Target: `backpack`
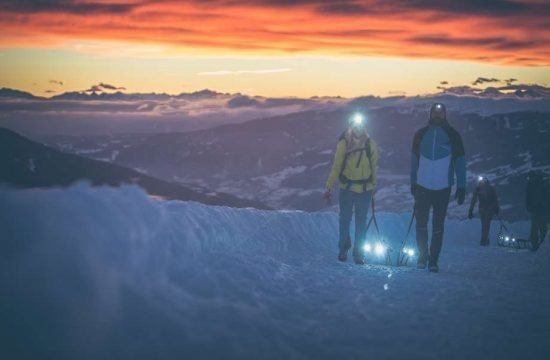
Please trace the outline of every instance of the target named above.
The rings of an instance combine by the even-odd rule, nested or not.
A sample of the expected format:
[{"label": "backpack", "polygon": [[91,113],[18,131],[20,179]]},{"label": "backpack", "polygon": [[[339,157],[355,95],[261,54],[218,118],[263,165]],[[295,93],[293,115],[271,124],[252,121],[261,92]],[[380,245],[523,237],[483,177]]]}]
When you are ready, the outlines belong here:
[{"label": "backpack", "polygon": [[[372,155],[371,142],[368,136],[363,147],[354,150],[350,152],[346,152],[342,165],[340,170],[339,179],[341,183],[346,184],[346,190],[349,190],[353,184],[362,184],[364,193],[366,190],[366,186],[372,179],[373,170],[372,167]],[[344,175],[343,173],[346,166],[349,155],[358,151],[360,151],[360,155],[358,159],[356,164],[356,168],[358,168],[363,156],[363,151],[365,151],[371,168],[371,175],[366,179],[355,180],[351,180]],[[347,145],[346,132],[344,131],[340,137],[338,141],[345,140],[347,149]]]}]

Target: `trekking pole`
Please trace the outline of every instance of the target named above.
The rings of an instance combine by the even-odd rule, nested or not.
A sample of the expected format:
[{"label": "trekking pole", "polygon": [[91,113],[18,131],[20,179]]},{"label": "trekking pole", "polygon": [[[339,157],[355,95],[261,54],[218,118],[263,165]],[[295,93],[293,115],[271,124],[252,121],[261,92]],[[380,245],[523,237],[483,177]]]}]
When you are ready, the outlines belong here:
[{"label": "trekking pole", "polygon": [[408,240],[408,237],[412,228],[412,225],[414,221],[415,217],[415,206],[414,206],[407,232],[403,240],[402,241],[400,249],[398,266],[405,265],[407,264],[409,257],[404,255],[403,250]]}]

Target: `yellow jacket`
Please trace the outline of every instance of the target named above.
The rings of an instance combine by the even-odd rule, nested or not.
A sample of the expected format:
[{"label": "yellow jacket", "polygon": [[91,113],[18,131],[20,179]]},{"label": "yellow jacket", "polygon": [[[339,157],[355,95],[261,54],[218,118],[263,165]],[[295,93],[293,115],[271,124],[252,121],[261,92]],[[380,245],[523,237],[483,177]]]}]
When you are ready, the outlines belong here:
[{"label": "yellow jacket", "polygon": [[[375,189],[376,185],[376,170],[378,158],[378,153],[377,146],[374,140],[370,139],[371,158],[372,164],[369,160],[367,153],[364,147],[368,135],[366,133],[359,137],[353,136],[349,129],[340,140],[337,145],[332,168],[325,187],[330,190],[342,172],[345,178],[352,180],[364,180],[369,179],[365,186],[366,191]],[[363,192],[363,184],[353,183],[348,190],[359,193]],[[344,189],[348,188],[348,184],[340,181],[340,188]],[[346,153],[350,153],[347,157],[345,166],[343,171],[341,172]]]}]

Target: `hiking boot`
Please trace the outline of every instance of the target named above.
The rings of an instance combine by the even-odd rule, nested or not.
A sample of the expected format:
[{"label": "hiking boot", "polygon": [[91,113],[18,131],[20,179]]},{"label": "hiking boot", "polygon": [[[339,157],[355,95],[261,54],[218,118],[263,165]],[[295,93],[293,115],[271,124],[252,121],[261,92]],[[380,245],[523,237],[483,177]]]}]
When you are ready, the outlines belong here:
[{"label": "hiking boot", "polygon": [[349,250],[340,250],[340,251],[338,255],[338,260],[342,262],[346,262],[347,261],[348,251]]},{"label": "hiking boot", "polygon": [[427,263],[428,262],[423,261],[419,261],[421,260],[417,261],[417,269],[423,270],[426,269]]},{"label": "hiking boot", "polygon": [[355,264],[360,265],[366,264],[365,263],[364,255],[362,252],[355,248],[353,251],[353,257]]},{"label": "hiking boot", "polygon": [[422,269],[426,269],[428,261],[427,258],[427,256],[424,256],[420,255],[417,260],[417,269],[424,270]]}]

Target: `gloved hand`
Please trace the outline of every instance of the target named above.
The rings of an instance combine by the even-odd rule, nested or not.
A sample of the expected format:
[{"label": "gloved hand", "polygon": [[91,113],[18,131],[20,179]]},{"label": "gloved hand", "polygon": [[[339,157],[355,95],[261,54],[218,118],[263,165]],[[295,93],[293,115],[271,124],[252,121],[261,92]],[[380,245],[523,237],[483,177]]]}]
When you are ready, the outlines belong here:
[{"label": "gloved hand", "polygon": [[472,219],[474,217],[472,209],[470,209],[468,215],[468,219]]},{"label": "gloved hand", "polygon": [[416,195],[416,184],[411,184],[411,193],[414,198]]},{"label": "gloved hand", "polygon": [[456,199],[458,204],[461,205],[464,203],[465,199],[465,188],[457,188],[455,195],[455,199]]},{"label": "gloved hand", "polygon": [[332,200],[331,189],[326,189],[324,193],[323,194],[323,198],[327,203],[331,204],[332,202]]}]

